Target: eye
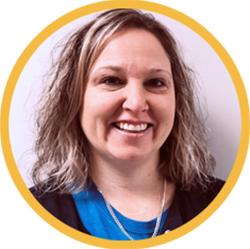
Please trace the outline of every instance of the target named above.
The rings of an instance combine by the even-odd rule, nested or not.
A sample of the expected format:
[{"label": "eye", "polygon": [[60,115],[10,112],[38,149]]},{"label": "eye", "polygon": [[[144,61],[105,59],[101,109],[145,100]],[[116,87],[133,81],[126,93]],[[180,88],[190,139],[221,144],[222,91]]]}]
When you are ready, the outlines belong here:
[{"label": "eye", "polygon": [[154,88],[158,89],[158,88],[162,89],[163,88],[167,88],[167,84],[165,80],[163,79],[157,78],[153,78],[148,80],[144,83],[145,86],[150,88]]},{"label": "eye", "polygon": [[122,80],[115,76],[108,76],[101,79],[101,84],[104,84],[108,86],[118,86],[122,84]]}]

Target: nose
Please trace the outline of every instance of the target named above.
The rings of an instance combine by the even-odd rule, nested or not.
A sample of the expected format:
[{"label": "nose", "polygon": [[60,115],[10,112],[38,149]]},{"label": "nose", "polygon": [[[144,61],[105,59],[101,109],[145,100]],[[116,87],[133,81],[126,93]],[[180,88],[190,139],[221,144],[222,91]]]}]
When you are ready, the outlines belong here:
[{"label": "nose", "polygon": [[134,113],[139,113],[148,111],[149,107],[148,102],[148,98],[146,90],[144,88],[142,83],[138,80],[134,80],[129,82],[128,82],[126,88],[125,86],[125,91],[124,95],[125,99],[123,103],[123,109]]}]

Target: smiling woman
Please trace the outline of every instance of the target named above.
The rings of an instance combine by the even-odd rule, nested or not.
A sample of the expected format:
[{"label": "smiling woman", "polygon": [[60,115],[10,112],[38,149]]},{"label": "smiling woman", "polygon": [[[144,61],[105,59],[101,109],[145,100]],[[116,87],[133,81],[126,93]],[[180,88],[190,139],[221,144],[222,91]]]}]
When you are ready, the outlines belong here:
[{"label": "smiling woman", "polygon": [[37,128],[38,134],[35,146],[37,157],[33,170],[33,179],[35,186],[30,190],[41,204],[57,218],[76,229],[97,237],[115,240],[138,240],[157,236],[184,224],[200,213],[214,198],[223,186],[223,182],[212,177],[214,160],[207,148],[205,129],[199,117],[191,72],[179,54],[176,42],[166,27],[161,24],[150,15],[134,9],[114,9],[102,13],[71,36],[62,51],[54,68],[54,77],[43,94],[37,120]]},{"label": "smiling woman", "polygon": [[[132,164],[140,162],[145,168],[148,161],[153,158],[155,159],[154,168],[158,163],[158,157],[160,148],[169,135],[173,125],[175,109],[175,97],[170,62],[167,55],[158,39],[151,33],[143,29],[135,28],[131,28],[120,31],[112,39],[105,47],[95,62],[90,71],[83,102],[83,110],[81,116],[81,123],[83,130],[87,137],[91,147],[91,151],[98,155],[93,158],[102,162],[92,164],[101,165],[108,160],[109,166],[115,159],[122,159],[122,163],[118,167],[133,167]],[[149,42],[144,43],[145,39]]]}]

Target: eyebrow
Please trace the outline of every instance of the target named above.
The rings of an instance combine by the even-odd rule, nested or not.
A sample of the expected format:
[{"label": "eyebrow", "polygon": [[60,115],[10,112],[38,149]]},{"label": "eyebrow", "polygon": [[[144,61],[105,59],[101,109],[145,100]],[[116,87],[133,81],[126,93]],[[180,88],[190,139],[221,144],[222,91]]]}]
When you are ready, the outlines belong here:
[{"label": "eyebrow", "polygon": [[[114,66],[110,65],[111,66],[103,66],[97,69],[97,71],[108,69],[112,70],[116,72],[122,72],[123,70],[123,68],[118,66]],[[149,68],[151,69],[147,70],[147,73],[162,73],[160,72],[166,73],[170,76],[172,75],[171,72],[168,71],[168,70],[161,68]]]}]

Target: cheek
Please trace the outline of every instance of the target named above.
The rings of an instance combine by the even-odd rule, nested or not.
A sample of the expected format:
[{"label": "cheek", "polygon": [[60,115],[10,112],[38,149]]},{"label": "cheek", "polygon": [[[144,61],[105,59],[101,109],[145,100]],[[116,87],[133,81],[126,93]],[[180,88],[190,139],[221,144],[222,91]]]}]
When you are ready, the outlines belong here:
[{"label": "cheek", "polygon": [[166,102],[166,98],[161,100],[162,101],[158,101],[158,109],[157,113],[158,115],[159,129],[157,133],[158,136],[157,136],[161,141],[162,145],[164,142],[168,137],[172,130],[174,123],[176,106],[175,105],[175,98],[171,96],[171,98],[169,97]]},{"label": "cheek", "polygon": [[98,134],[104,132],[104,130],[107,126],[110,116],[114,111],[114,105],[112,100],[113,100],[112,96],[107,95],[109,94],[104,94],[95,89],[88,89],[85,93],[85,94],[83,102],[83,107],[81,113],[81,125],[85,133],[94,133]]},{"label": "cheek", "polygon": [[169,124],[173,122],[175,114],[176,108],[175,98],[173,94],[169,96],[168,96],[160,101],[159,99],[158,104],[158,113],[160,120],[164,121],[163,122],[163,123],[167,123]]},{"label": "cheek", "polygon": [[81,109],[81,113],[80,117],[81,125],[82,129],[88,138],[88,135],[91,131],[91,127],[95,126],[94,125],[95,115],[95,111],[97,110],[96,106],[97,104],[96,102],[92,100],[95,99],[91,92],[86,89],[86,91],[84,95],[84,98],[82,102],[83,105]]},{"label": "cheek", "polygon": [[168,116],[169,122],[170,120],[173,124],[174,121],[176,109],[175,97],[171,98],[173,99],[168,103]]}]

